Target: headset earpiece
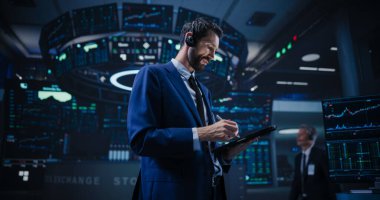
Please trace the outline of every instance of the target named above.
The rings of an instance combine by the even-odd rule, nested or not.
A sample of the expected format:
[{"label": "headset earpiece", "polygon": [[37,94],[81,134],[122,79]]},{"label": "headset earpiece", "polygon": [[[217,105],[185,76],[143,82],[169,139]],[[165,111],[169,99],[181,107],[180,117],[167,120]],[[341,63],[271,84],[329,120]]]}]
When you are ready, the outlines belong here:
[{"label": "headset earpiece", "polygon": [[187,36],[185,40],[185,41],[187,45],[187,46],[191,47],[195,46],[193,37],[191,36]]}]

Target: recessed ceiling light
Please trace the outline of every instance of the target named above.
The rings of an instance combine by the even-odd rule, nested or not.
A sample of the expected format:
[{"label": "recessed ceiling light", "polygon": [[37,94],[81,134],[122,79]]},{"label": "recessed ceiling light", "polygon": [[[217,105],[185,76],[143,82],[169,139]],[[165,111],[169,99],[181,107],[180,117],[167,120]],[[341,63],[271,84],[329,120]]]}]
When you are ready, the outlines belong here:
[{"label": "recessed ceiling light", "polygon": [[317,71],[319,69],[315,67],[311,67],[301,66],[300,65],[299,70],[313,71]]},{"label": "recessed ceiling light", "polygon": [[333,46],[333,47],[330,48],[331,51],[337,51],[338,49],[338,48]]},{"label": "recessed ceiling light", "polygon": [[320,57],[320,55],[315,53],[311,53],[313,54],[307,54],[302,57],[302,60],[305,62],[310,62],[318,60]]},{"label": "recessed ceiling light", "polygon": [[292,85],[292,82],[288,81],[277,81],[276,84],[281,85]]},{"label": "recessed ceiling light", "polygon": [[301,66],[300,65],[299,70],[310,71],[314,71],[329,72],[335,72],[336,70],[335,68],[331,68],[321,67],[317,68],[319,67],[313,67]]},{"label": "recessed ceiling light", "polygon": [[293,85],[302,86],[306,86],[309,84],[306,82],[293,82]]},{"label": "recessed ceiling light", "polygon": [[290,129],[285,129],[279,130],[279,134],[285,134],[283,135],[288,134],[297,134],[299,130],[298,128],[288,128]]},{"label": "recessed ceiling light", "polygon": [[306,82],[299,82],[285,81],[277,81],[276,84],[281,85],[287,85],[302,86],[306,86],[309,84]]},{"label": "recessed ceiling light", "polygon": [[335,69],[333,68],[318,68],[318,71],[331,72],[335,72]]}]

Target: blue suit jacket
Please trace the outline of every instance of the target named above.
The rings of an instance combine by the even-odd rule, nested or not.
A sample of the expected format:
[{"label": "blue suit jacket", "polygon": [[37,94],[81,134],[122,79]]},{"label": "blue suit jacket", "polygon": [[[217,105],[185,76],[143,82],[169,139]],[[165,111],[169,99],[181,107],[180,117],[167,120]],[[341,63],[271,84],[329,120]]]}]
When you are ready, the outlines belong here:
[{"label": "blue suit jacket", "polygon": [[[207,199],[211,189],[211,179],[213,172],[213,165],[209,153],[203,149],[200,151],[193,151],[193,144],[192,127],[201,127],[201,120],[193,100],[181,77],[177,70],[171,62],[163,65],[144,66],[136,76],[131,94],[128,111],[128,116],[127,120],[130,145],[134,152],[141,156],[141,172],[140,199]],[[211,96],[205,85],[199,84],[202,91],[210,124],[216,122],[211,111]]]}]

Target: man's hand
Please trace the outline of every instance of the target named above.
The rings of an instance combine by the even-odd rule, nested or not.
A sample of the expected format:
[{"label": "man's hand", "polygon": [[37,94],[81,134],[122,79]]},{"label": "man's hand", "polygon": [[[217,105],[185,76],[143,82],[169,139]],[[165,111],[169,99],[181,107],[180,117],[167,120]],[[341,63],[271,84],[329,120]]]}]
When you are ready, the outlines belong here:
[{"label": "man's hand", "polygon": [[249,145],[253,142],[258,141],[259,137],[258,138],[254,138],[244,143],[238,145],[234,147],[229,148],[223,155],[223,159],[227,160],[225,161],[230,161],[237,155],[248,148]]},{"label": "man's hand", "polygon": [[233,121],[229,120],[225,120],[223,119],[211,125],[197,128],[197,130],[200,141],[214,141],[212,142],[219,141],[228,141],[234,137],[238,136],[238,130],[237,123]]}]

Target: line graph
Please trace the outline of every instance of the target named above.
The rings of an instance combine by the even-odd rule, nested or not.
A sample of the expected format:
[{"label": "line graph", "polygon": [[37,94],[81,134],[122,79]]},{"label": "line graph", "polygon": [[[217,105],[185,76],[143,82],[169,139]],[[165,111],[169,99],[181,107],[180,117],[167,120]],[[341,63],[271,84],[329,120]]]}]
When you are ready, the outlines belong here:
[{"label": "line graph", "polygon": [[150,13],[144,12],[143,13],[129,16],[124,18],[126,21],[136,19],[140,19],[149,18],[153,17],[158,16],[162,13],[160,12],[154,12]]},{"label": "line graph", "polygon": [[357,97],[338,99],[326,100],[322,102],[324,125],[327,137],[337,137],[346,136],[359,137],[363,136],[370,137],[374,136],[379,135],[380,131],[378,131],[380,128],[380,97],[376,96],[366,96],[364,97]]},{"label": "line graph", "polygon": [[171,26],[173,18],[173,6],[157,5],[145,5],[130,3],[123,3],[123,17],[122,19],[123,29],[127,31],[140,32],[150,32],[167,33],[171,33]]},{"label": "line graph", "polygon": [[358,109],[360,110],[352,111],[347,107],[339,114],[330,114],[325,116],[325,118],[329,119],[334,118],[340,118],[344,116],[346,114],[353,116],[362,112],[367,111],[373,110],[379,108],[380,108],[380,104],[378,104],[376,105],[364,108]]}]

